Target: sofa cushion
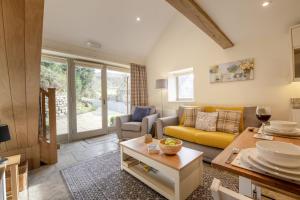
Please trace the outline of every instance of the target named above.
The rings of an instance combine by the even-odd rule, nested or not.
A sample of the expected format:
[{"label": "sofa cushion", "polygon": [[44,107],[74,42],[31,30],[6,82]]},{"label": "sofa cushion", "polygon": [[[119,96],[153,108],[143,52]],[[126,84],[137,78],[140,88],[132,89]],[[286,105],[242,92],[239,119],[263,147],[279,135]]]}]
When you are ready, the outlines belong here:
[{"label": "sofa cushion", "polygon": [[237,111],[241,111],[241,116],[239,128],[239,132],[243,132],[245,128],[244,125],[244,107],[234,107],[218,106],[205,106],[204,108],[204,112],[216,112],[216,110],[228,110]]},{"label": "sofa cushion", "polygon": [[179,125],[183,125],[184,123],[184,106],[179,106],[178,111],[177,109],[177,114],[179,122]]},{"label": "sofa cushion", "polygon": [[183,110],[188,109],[197,109],[199,111],[204,111],[204,108],[200,106],[179,106],[178,110],[177,111],[179,121],[179,125],[184,125],[185,121],[185,116],[184,112],[186,112]]},{"label": "sofa cushion", "polygon": [[241,112],[239,111],[218,110],[217,110],[219,113],[217,124],[217,131],[229,133],[239,134],[239,128],[241,117]]},{"label": "sofa cushion", "polygon": [[141,130],[141,122],[125,122],[127,123],[123,123],[121,126],[121,129],[127,131],[135,131],[137,132]]},{"label": "sofa cushion", "polygon": [[197,110],[194,108],[184,108],[184,124],[182,124],[186,127],[195,127],[195,123],[197,114]]},{"label": "sofa cushion", "polygon": [[203,108],[198,106],[185,106],[183,110],[183,114],[179,121],[179,125],[181,125],[189,127],[195,127],[195,124],[197,116],[198,111],[203,111]]},{"label": "sofa cushion", "polygon": [[143,118],[149,115],[150,114],[150,110],[152,110],[148,107],[136,107],[136,108],[132,116],[132,121],[138,122],[142,122]]},{"label": "sofa cushion", "polygon": [[198,110],[195,124],[195,128],[200,130],[209,131],[216,131],[217,126],[218,112],[209,112],[211,113],[205,112],[199,112]]},{"label": "sofa cushion", "polygon": [[208,132],[196,129],[191,127],[175,126],[168,126],[164,128],[164,134],[169,136],[190,142],[208,146],[213,147],[224,149],[225,148],[234,140],[235,136],[234,134],[225,133],[221,132]]}]

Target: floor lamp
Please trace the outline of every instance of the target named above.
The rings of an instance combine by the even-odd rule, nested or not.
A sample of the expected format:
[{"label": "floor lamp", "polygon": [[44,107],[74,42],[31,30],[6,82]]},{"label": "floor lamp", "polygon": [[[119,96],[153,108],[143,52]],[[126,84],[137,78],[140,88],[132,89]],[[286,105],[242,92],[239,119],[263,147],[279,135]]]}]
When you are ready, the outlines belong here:
[{"label": "floor lamp", "polygon": [[161,91],[161,117],[163,117],[163,90],[168,88],[168,80],[166,79],[159,79],[157,80],[156,81],[156,89],[160,89]]}]

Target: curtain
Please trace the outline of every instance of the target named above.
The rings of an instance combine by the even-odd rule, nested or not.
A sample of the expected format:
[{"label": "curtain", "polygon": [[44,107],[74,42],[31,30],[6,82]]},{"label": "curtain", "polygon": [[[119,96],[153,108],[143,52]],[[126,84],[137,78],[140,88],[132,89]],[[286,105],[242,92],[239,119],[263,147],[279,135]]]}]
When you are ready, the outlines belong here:
[{"label": "curtain", "polygon": [[131,106],[147,106],[148,104],[147,82],[147,80],[146,67],[144,66],[132,63],[131,64],[130,70],[131,84]]}]

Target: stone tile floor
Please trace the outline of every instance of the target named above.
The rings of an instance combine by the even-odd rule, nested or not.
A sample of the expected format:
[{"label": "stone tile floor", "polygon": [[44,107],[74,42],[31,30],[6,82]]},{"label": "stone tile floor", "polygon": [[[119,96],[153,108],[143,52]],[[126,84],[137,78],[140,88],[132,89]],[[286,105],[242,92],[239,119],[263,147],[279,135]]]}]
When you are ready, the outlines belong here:
[{"label": "stone tile floor", "polygon": [[58,161],[55,165],[43,166],[38,169],[33,170],[29,172],[28,183],[28,190],[20,193],[20,199],[23,200],[66,200],[71,199],[71,197],[67,187],[60,173],[61,169],[71,166],[79,162],[86,160],[92,159],[97,156],[107,153],[107,152],[116,150],[119,148],[118,144],[118,140],[116,134],[111,134],[93,138],[74,142],[67,144],[62,144],[60,149],[58,151]]}]

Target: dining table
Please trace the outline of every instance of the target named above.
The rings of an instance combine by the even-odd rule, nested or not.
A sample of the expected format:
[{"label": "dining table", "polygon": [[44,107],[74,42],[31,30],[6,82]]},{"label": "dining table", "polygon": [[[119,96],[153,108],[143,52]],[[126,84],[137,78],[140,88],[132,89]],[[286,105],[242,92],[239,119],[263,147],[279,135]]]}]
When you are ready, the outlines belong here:
[{"label": "dining table", "polygon": [[[237,150],[241,151],[243,149],[251,148],[255,148],[256,142],[262,140],[255,137],[254,138],[254,134],[257,134],[257,128],[249,127],[235,138],[235,140],[220,153],[212,162],[212,167],[216,168],[230,172],[239,176],[239,193],[252,198],[256,195],[256,199],[261,199],[261,194],[262,188],[263,188],[281,195],[286,196],[286,199],[290,198],[293,199],[300,199],[300,185],[296,183],[276,178],[266,174],[232,165],[231,163],[226,162],[230,156],[232,158],[232,152]],[[278,141],[290,143],[300,146],[300,138],[294,137],[289,137],[273,136],[273,141]],[[237,154],[233,154],[233,156],[237,156]]]}]

